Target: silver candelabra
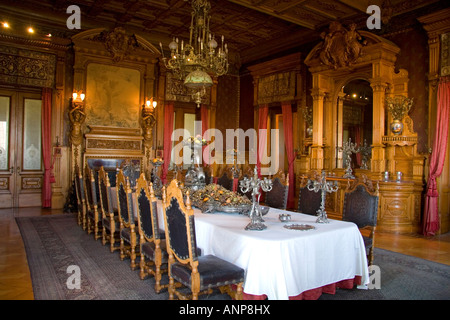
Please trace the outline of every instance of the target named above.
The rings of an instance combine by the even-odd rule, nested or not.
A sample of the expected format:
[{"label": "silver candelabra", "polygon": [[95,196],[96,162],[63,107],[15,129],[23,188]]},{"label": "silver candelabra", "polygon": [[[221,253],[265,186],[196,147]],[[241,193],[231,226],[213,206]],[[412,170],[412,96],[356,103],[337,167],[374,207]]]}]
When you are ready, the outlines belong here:
[{"label": "silver candelabra", "polygon": [[307,188],[310,191],[318,192],[320,189],[321,193],[321,204],[319,210],[317,210],[317,214],[318,218],[317,217],[316,223],[329,223],[326,212],[325,208],[326,194],[329,193],[336,192],[339,187],[337,181],[326,181],[326,175],[325,171],[322,171],[321,179],[317,180],[308,180]]},{"label": "silver candelabra", "polygon": [[345,173],[343,177],[345,178],[349,178],[354,179],[355,177],[352,170],[351,164],[352,162],[351,157],[352,153],[356,153],[360,151],[356,144],[351,142],[351,138],[350,137],[348,141],[344,143],[343,147],[340,147],[340,151],[342,151],[345,157],[346,166]]},{"label": "silver candelabra", "polygon": [[262,217],[261,206],[260,208],[259,202],[261,194],[260,190],[267,192],[272,191],[272,180],[267,178],[261,179],[258,178],[257,168],[255,166],[254,172],[254,176],[250,179],[246,177],[240,181],[240,187],[242,192],[245,193],[252,191],[252,206],[251,210],[249,214],[251,221],[246,227],[245,230],[263,230],[267,228]]}]

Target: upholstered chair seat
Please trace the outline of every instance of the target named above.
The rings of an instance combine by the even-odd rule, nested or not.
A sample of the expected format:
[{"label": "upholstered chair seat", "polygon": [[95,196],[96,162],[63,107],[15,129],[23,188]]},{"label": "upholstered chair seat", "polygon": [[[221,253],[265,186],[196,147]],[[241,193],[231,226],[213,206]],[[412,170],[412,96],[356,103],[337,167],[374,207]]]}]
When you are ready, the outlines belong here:
[{"label": "upholstered chair seat", "polygon": [[[131,228],[122,228],[120,232],[120,237],[125,240],[128,244],[131,244],[132,242],[132,233]],[[136,243],[138,246],[139,242],[139,238],[137,237],[136,237]]]},{"label": "upholstered chair seat", "polygon": [[[244,280],[244,270],[237,266],[213,255],[198,256],[198,271],[200,279],[200,291],[245,281]],[[190,286],[192,282],[192,270],[190,266],[179,262],[174,262],[171,266],[170,272],[174,279],[186,286]]]},{"label": "upholstered chair seat", "polygon": [[[111,229],[111,217],[107,216],[102,219],[102,222],[106,229],[110,231]],[[118,216],[115,216],[113,217],[115,230],[119,230],[120,228],[120,222]]]},{"label": "upholstered chair seat", "polygon": [[[155,243],[153,242],[145,242],[141,247],[142,253],[145,257],[153,261],[156,259],[156,252]],[[165,241],[161,241],[160,245],[161,253],[161,261],[163,264],[168,262],[168,255],[166,249],[166,243]]]}]

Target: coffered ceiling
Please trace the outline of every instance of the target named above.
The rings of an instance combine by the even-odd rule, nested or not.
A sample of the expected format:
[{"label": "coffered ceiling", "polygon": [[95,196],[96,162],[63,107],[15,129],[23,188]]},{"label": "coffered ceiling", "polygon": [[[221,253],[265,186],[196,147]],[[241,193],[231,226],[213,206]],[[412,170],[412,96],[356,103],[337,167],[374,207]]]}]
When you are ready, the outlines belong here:
[{"label": "coffered ceiling", "polygon": [[[364,28],[368,15],[366,11],[369,4],[378,4],[382,9],[382,15],[392,17],[406,13],[434,3],[445,2],[436,0],[211,0],[211,19],[210,28],[217,36],[224,35],[229,48],[242,64],[248,63],[297,48],[302,45],[320,40],[320,33],[328,26],[331,21],[338,20],[344,23],[355,22],[359,27]],[[111,29],[117,26],[122,26],[130,33],[135,33],[144,37],[159,48],[159,41],[166,47],[173,36],[188,40],[191,15],[191,3],[187,0],[23,0],[2,0],[0,4],[0,21],[11,20],[11,30],[0,30],[0,32],[21,33],[20,25],[34,24],[38,32],[67,38],[75,33],[89,29],[103,27]],[[69,15],[66,11],[69,5],[78,5],[81,10],[81,30],[69,30],[65,24]]]}]

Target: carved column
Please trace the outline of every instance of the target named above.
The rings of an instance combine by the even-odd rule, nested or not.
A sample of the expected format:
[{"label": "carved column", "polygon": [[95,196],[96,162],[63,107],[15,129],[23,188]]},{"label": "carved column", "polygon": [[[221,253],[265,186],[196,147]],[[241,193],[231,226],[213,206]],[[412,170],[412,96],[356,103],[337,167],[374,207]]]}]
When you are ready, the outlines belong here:
[{"label": "carved column", "polygon": [[382,139],[385,133],[385,100],[387,83],[380,80],[374,80],[372,78],[370,84],[373,90],[373,123],[372,146],[372,156],[371,163],[372,179],[381,179],[386,166],[385,149]]},{"label": "carved column", "polygon": [[[337,131],[336,129],[337,134],[335,136],[336,142],[333,144],[338,147],[337,150],[337,168],[343,168],[343,152],[341,148],[342,147],[344,146],[338,144],[340,143],[338,142],[343,141],[343,121],[337,121]],[[341,90],[338,94],[338,96],[337,119],[343,119],[343,108],[345,93]]]},{"label": "carved column", "polygon": [[311,170],[322,170],[324,166],[323,134],[323,126],[324,104],[325,92],[320,89],[316,88],[312,90],[313,104],[313,133],[311,151]]}]

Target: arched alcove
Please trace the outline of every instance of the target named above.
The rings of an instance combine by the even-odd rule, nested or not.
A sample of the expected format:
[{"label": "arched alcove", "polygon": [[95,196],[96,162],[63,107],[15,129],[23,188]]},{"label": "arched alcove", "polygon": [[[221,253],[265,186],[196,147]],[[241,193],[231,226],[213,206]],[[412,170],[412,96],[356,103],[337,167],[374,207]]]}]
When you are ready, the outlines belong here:
[{"label": "arched alcove", "polygon": [[[401,96],[408,97],[408,71],[403,69],[395,73],[395,61],[401,49],[392,42],[366,31],[356,31],[354,25],[344,26],[337,22],[330,24],[329,32],[322,34],[323,41],[315,46],[306,58],[305,63],[312,75],[313,121],[313,132],[311,150],[309,157],[311,170],[333,172],[341,185],[340,191],[327,198],[327,205],[332,217],[341,217],[343,200],[348,176],[344,173],[342,154],[338,152],[346,138],[344,131],[344,104],[347,95],[346,86],[351,83],[364,81],[371,89],[371,121],[363,124],[371,127],[371,139],[370,146],[371,158],[369,167],[361,172],[357,165],[355,176],[363,173],[378,184],[380,192],[378,222],[378,230],[398,232],[415,232],[419,230],[420,220],[421,194],[423,190],[423,174],[424,158],[417,154],[417,135],[414,131],[411,119],[407,114],[403,120],[406,130],[400,135],[396,135],[387,128],[392,118],[385,106],[386,97]],[[394,175],[399,171],[403,173],[403,179],[397,182]],[[389,172],[391,178],[387,180],[383,179],[385,171]]]}]

